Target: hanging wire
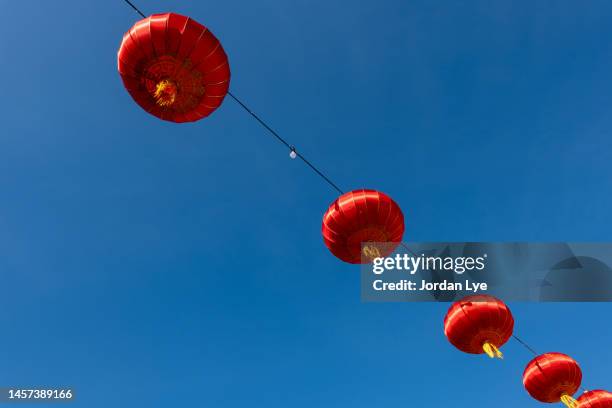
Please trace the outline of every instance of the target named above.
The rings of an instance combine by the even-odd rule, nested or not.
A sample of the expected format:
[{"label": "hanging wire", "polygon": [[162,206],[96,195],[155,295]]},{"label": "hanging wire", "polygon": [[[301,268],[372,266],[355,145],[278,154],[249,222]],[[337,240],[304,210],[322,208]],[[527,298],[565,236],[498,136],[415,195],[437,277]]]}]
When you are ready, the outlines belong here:
[{"label": "hanging wire", "polygon": [[400,242],[400,246],[401,246],[406,250],[412,255],[415,257],[418,257],[418,255],[407,246],[408,245],[403,242]]},{"label": "hanging wire", "polygon": [[230,91],[228,91],[228,95],[237,103],[249,114],[274,137],[281,143],[290,150],[291,153],[298,157],[327,183],[334,189],[341,194],[344,193],[342,189],[320,170],[316,167],[297,150],[295,146],[291,145],[274,130],[262,119],[256,114],[242,101]]},{"label": "hanging wire", "polygon": [[141,11],[129,0],[124,0],[125,2],[139,14],[144,18],[146,18],[145,14]]},{"label": "hanging wire", "polygon": [[530,346],[524,341],[522,339],[515,335],[513,335],[513,338],[529,351],[536,356],[539,354]]}]

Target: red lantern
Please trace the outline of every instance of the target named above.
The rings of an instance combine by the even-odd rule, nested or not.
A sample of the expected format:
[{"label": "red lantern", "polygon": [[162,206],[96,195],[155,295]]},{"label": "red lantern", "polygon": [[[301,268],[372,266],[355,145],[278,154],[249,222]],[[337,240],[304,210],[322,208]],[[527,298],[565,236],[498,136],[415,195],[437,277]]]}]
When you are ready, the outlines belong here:
[{"label": "red lantern", "polygon": [[485,353],[492,358],[497,357],[502,359],[503,354],[499,350],[512,336],[514,325],[514,320],[510,310],[505,303],[495,297],[487,295],[473,295],[456,302],[450,307],[444,320],[444,332],[450,343],[463,352],[474,354],[481,354]]},{"label": "red lantern", "polygon": [[[357,264],[367,262],[376,257],[383,257],[393,252],[402,239],[404,228],[404,218],[400,208],[390,197],[383,193],[373,190],[362,189],[349,192],[341,196],[332,203],[323,217],[322,233],[325,244],[334,255],[345,262]],[[361,244],[367,242],[388,243],[388,245],[380,246],[364,247],[363,254]],[[362,253],[365,257],[362,262]]]},{"label": "red lantern", "polygon": [[595,390],[593,391],[588,391],[581,395],[578,399],[578,408],[612,408],[612,393],[606,391],[600,390]]},{"label": "red lantern", "polygon": [[164,120],[175,122],[192,122],[207,116],[220,106],[229,88],[230,74],[228,59],[220,43],[208,29],[190,18],[174,13],[152,15],[137,22],[124,36],[118,54],[118,69],[125,87],[133,98],[144,110]]},{"label": "red lantern", "polygon": [[523,384],[530,395],[535,399],[541,402],[549,403],[562,402],[569,407],[573,408],[577,406],[577,402],[572,396],[577,392],[580,387],[582,376],[581,370],[577,362],[567,355],[559,353],[547,353],[534,358],[527,366],[523,375]]}]

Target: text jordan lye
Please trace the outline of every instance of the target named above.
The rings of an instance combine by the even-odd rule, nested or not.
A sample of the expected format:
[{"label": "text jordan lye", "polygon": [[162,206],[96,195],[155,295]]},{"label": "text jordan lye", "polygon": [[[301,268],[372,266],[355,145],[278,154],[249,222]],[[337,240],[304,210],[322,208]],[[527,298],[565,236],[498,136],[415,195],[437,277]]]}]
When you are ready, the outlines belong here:
[{"label": "text jordan lye", "polygon": [[480,293],[488,290],[488,284],[484,282],[475,282],[467,280],[464,282],[451,282],[447,281],[437,282],[429,282],[425,280],[421,280],[420,285],[413,281],[403,279],[396,282],[385,282],[381,280],[375,280],[372,285],[374,290],[379,291],[464,291],[474,293]]}]

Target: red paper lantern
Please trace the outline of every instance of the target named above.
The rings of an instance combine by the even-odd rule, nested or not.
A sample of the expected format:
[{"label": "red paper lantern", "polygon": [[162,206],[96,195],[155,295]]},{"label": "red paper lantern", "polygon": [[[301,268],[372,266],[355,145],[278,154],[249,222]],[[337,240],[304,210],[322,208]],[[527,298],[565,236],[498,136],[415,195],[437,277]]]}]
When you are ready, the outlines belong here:
[{"label": "red paper lantern", "polygon": [[602,390],[595,390],[591,391],[587,391],[578,398],[578,408],[612,408],[612,393]]},{"label": "red paper lantern", "polygon": [[577,362],[567,355],[560,353],[547,353],[534,358],[527,366],[523,375],[523,383],[528,393],[535,399],[541,402],[550,403],[562,402],[570,407],[576,407],[576,401],[572,397],[580,387],[582,376],[581,370]]},{"label": "red paper lantern", "polygon": [[[322,233],[325,244],[334,255],[345,262],[357,264],[370,262],[372,258],[383,257],[393,252],[402,239],[404,228],[404,218],[400,208],[390,197],[379,191],[363,189],[349,192],[341,196],[332,203],[323,217]],[[383,246],[374,246],[369,253],[367,247],[362,254],[362,244],[367,242],[384,243],[389,243]]]},{"label": "red paper lantern", "polygon": [[192,122],[206,117],[219,107],[228,91],[230,79],[230,71],[227,57],[219,41],[207,28],[190,18],[174,13],[152,15],[137,22],[124,36],[118,54],[118,69],[125,87],[133,98],[144,110],[164,120],[175,122]]},{"label": "red paper lantern", "polygon": [[492,296],[486,295],[472,295],[454,303],[449,309],[444,320],[444,332],[450,343],[463,352],[474,354],[487,354],[491,357],[503,357],[499,349],[507,342],[513,334],[514,320],[510,310],[504,302]]}]

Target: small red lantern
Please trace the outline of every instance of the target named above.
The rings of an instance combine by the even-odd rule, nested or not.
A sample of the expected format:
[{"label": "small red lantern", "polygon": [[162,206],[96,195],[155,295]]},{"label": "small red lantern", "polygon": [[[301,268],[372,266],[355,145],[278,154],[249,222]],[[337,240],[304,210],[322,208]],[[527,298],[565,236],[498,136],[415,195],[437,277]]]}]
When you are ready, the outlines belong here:
[{"label": "small red lantern", "polygon": [[578,404],[577,408],[612,408],[612,393],[602,390],[594,390],[592,391],[588,391],[581,395],[578,399]]},{"label": "small red lantern", "polygon": [[582,379],[582,372],[577,362],[567,355],[560,353],[547,353],[534,358],[527,366],[523,375],[523,384],[530,395],[535,399],[541,402],[549,403],[562,402],[570,408],[576,408],[577,402],[572,396],[577,392],[580,387]]},{"label": "small red lantern", "polygon": [[[385,256],[393,252],[402,239],[404,228],[404,218],[400,208],[390,197],[379,191],[363,189],[349,192],[341,196],[331,204],[323,217],[322,233],[325,244],[334,255],[345,262],[357,264],[370,262],[373,258]],[[362,244],[367,242],[382,243],[388,243],[388,245],[370,247],[365,246],[362,253]]]},{"label": "small red lantern", "polygon": [[137,22],[124,36],[118,54],[118,69],[125,87],[133,98],[144,110],[161,119],[174,122],[192,122],[207,116],[219,107],[228,91],[230,79],[230,71],[227,57],[219,41],[207,28],[190,18],[174,13],[152,15]]},{"label": "small red lantern", "polygon": [[450,343],[465,353],[480,354],[486,353],[491,358],[502,358],[503,354],[498,349],[509,340],[513,333],[514,321],[511,311],[504,302],[492,296],[486,295],[472,295],[454,303],[449,309],[444,320],[444,332]]}]

